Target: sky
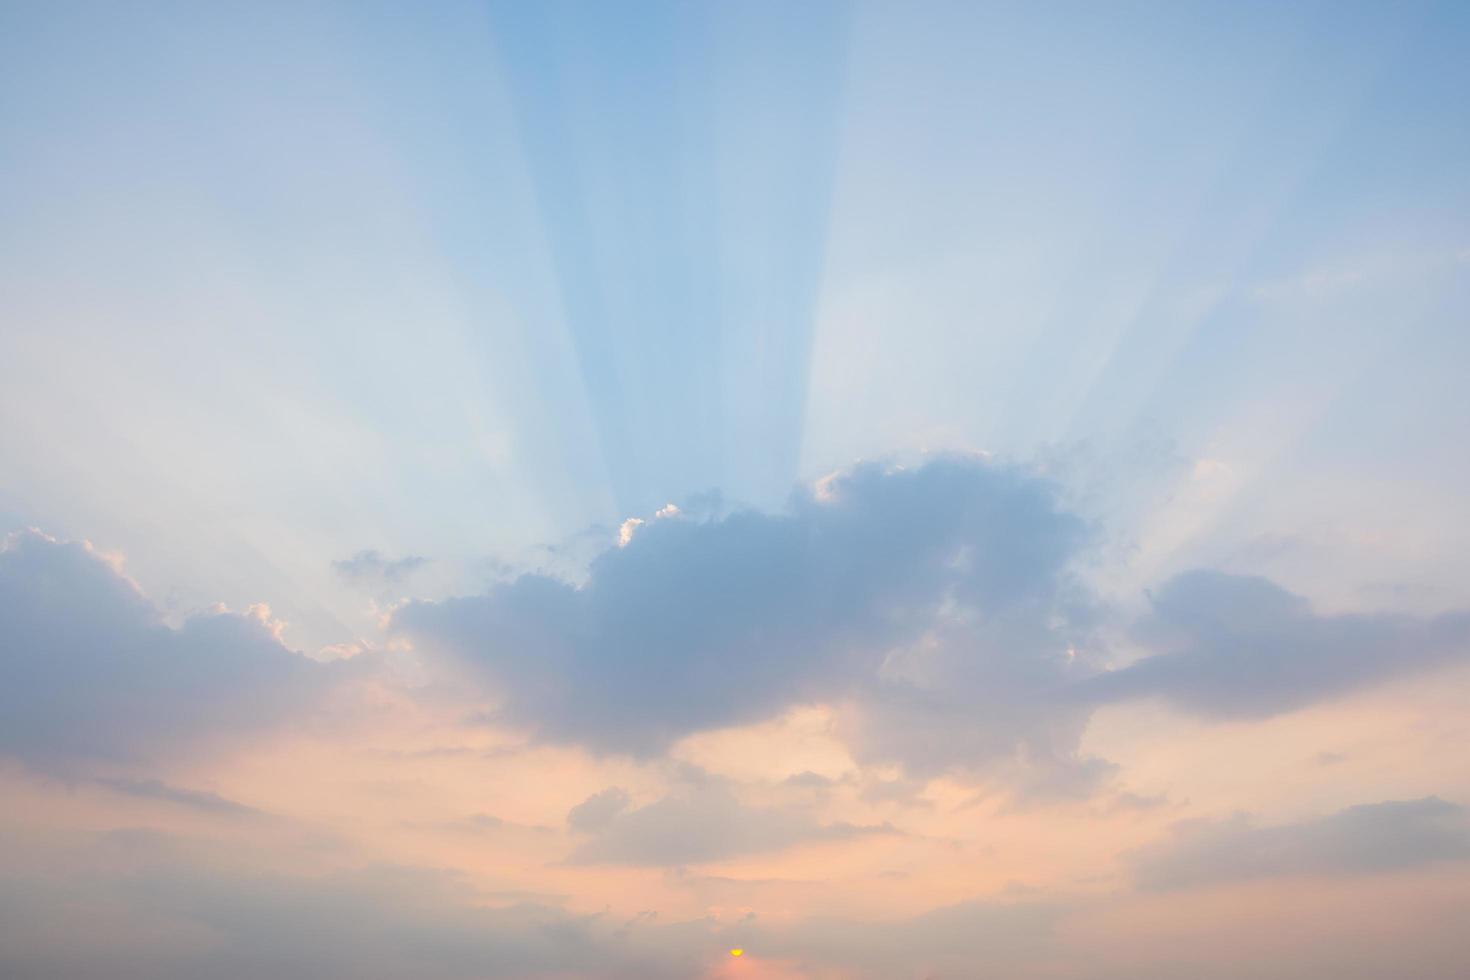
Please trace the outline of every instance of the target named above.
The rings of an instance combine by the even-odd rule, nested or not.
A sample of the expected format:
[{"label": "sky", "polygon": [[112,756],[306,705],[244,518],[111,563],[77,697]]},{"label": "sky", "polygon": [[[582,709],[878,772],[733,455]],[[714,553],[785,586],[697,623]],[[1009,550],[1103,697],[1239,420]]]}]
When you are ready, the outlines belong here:
[{"label": "sky", "polygon": [[1470,8],[1462,3],[1054,3],[96,2],[0,0],[0,879],[0,974],[20,980],[815,978],[1446,980],[1470,975],[1470,514],[1470,58]]}]

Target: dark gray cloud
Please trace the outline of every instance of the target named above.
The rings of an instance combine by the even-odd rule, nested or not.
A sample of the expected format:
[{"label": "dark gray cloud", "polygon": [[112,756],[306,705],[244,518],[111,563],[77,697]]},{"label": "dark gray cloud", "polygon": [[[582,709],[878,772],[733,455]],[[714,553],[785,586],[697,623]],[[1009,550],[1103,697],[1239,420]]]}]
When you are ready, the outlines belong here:
[{"label": "dark gray cloud", "polygon": [[1428,618],[1383,614],[1318,616],[1306,600],[1262,578],[1196,570],[1172,579],[1153,596],[1153,613],[1140,632],[1153,647],[1166,651],[1120,670],[1094,678],[1086,687],[1091,695],[1105,701],[1157,695],[1184,709],[1207,717],[1264,717],[1289,711],[1388,679],[1470,656],[1470,613],[1459,612]]},{"label": "dark gray cloud", "polygon": [[0,553],[0,658],[5,680],[0,686],[0,752],[43,768],[64,768],[82,760],[135,762],[193,749],[203,737],[253,729],[278,722],[304,709],[321,690],[331,670],[285,648],[262,616],[212,612],[191,617],[179,629],[172,628],[126,578],[82,544],[58,542],[32,531],[10,537]]},{"label": "dark gray cloud", "polygon": [[804,842],[845,839],[864,834],[897,832],[890,826],[863,827],[845,823],[819,824],[806,808],[746,805],[740,802],[728,782],[702,775],[682,782],[661,799],[640,808],[631,808],[628,795],[616,787],[594,795],[568,813],[568,825],[591,835],[572,855],[573,863],[604,863],[661,866],[677,866],[778,850]]},{"label": "dark gray cloud", "polygon": [[1150,889],[1170,889],[1287,875],[1343,875],[1402,870],[1445,861],[1470,859],[1470,816],[1464,808],[1433,796],[1418,800],[1385,802],[1351,807],[1323,818],[1285,825],[1258,827],[1245,815],[1221,821],[1192,821],[1175,826],[1173,838],[1131,854],[1130,861],[1138,885]]},{"label": "dark gray cloud", "polygon": [[866,754],[934,770],[1022,753],[1037,760],[1069,757],[1086,714],[1057,693],[1075,666],[1069,649],[1089,628],[1091,610],[1068,570],[1087,537],[1083,522],[1060,508],[1053,486],[1030,472],[969,457],[943,456],[909,469],[865,463],[794,495],[785,513],[737,512],[713,519],[651,518],[621,547],[610,548],[594,560],[581,586],[543,575],[526,575],[480,596],[410,604],[396,612],[392,628],[435,656],[470,668],[500,695],[499,717],[545,740],[580,743],[598,750],[654,754],[688,733],[765,719],[798,702],[847,698],[863,706]]}]

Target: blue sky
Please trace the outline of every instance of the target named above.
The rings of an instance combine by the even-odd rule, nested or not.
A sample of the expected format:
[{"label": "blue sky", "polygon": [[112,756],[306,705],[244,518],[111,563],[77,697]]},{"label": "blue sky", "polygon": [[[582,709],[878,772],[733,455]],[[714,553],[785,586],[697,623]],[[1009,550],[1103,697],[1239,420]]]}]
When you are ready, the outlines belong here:
[{"label": "blue sky", "polygon": [[[1262,482],[1285,483],[1298,514],[1321,506],[1272,474],[1309,455],[1315,472],[1390,481],[1417,500],[1445,486],[1443,442],[1468,421],[1453,369],[1463,355],[1467,132],[1452,110],[1465,82],[1460,5],[1022,6],[782,6],[441,4],[416,12],[399,5],[11,5],[6,13],[6,222],[8,511],[17,519],[131,544],[137,523],[204,522],[233,560],[299,583],[358,547],[440,555],[516,552],[713,489],[738,502],[779,504],[792,485],[864,457],[957,447],[1021,456],[1085,442],[1107,456],[1141,440],[1245,469],[1225,511],[1257,506]],[[314,567],[271,569],[298,516],[315,538],[291,543]],[[169,576],[198,576],[184,543]],[[211,581],[234,595],[267,583]]]},{"label": "blue sky", "polygon": [[[1373,659],[1408,644],[1414,670],[1455,660],[1469,603],[1470,365],[1470,7],[1462,3],[443,3],[0,3],[0,533],[44,532],[10,549],[13,627],[46,650],[72,650],[29,617],[29,575],[79,576],[105,624],[168,674],[201,642],[247,659],[261,642],[327,661],[361,650],[420,687],[418,710],[480,717],[438,685],[487,669],[510,729],[580,755],[589,780],[645,780],[607,839],[567,853],[620,853],[757,791],[737,781],[756,748],[700,742],[711,730],[780,722],[801,741],[806,709],[825,711],[854,768],[821,773],[856,794],[869,778],[947,779],[1033,801],[1129,775],[1127,746],[1169,724],[1123,716],[1112,694],[1048,700],[1074,667],[1118,673],[1109,689],[1182,711],[1239,697],[1255,719],[1276,682],[1298,693],[1291,708],[1401,678]],[[1312,800],[1243,788],[1236,808],[1271,814],[1282,838],[1385,820],[1437,820],[1470,798],[1470,775],[1388,786],[1382,758]],[[116,714],[132,737],[65,734],[66,718],[113,717],[27,666],[63,721],[6,727],[4,752],[31,767],[107,741],[151,746],[193,729]],[[891,813],[811,814],[765,798],[755,840],[872,840]],[[1266,651],[1356,651],[1336,681],[1259,671],[1220,679],[1231,643]],[[1226,848],[1274,838],[1227,823],[1232,797],[1195,788],[1211,838],[1144,841],[1150,875],[1172,881],[1171,847]],[[197,792],[249,788],[245,775],[164,767],[89,773],[116,788],[199,775]],[[147,599],[146,612],[122,611],[101,571],[36,541],[81,542]],[[889,696],[893,676],[955,692],[927,709]],[[1200,626],[1219,608],[1262,619],[1222,637]],[[976,647],[1011,651],[977,674],[952,652]],[[733,660],[762,673],[733,695],[718,672]],[[1079,732],[1114,731],[1119,769]],[[799,960],[821,942],[764,935]],[[603,887],[553,880],[590,908]],[[975,896],[934,884],[929,907]],[[707,781],[665,767],[699,757]],[[1007,581],[971,555],[1003,558]],[[952,569],[926,547],[958,548]],[[512,638],[531,654],[489,654]],[[144,701],[172,688],[138,681]]]}]

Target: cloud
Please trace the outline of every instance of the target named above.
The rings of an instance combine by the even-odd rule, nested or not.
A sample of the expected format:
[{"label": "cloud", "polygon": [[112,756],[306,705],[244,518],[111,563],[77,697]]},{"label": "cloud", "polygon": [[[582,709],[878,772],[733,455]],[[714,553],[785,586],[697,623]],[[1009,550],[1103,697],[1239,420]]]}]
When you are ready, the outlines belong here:
[{"label": "cloud", "polygon": [[350,583],[378,586],[398,583],[429,562],[427,558],[412,555],[397,559],[389,560],[376,550],[362,550],[349,558],[332,561],[332,568],[341,577]]},{"label": "cloud", "polygon": [[176,787],[154,779],[112,778],[95,778],[94,782],[115,792],[139,798],[163,801],[207,812],[235,816],[248,816],[259,815],[260,811],[220,796],[212,792]]},{"label": "cloud", "polygon": [[249,860],[222,860],[225,843],[181,842],[167,834],[108,834],[101,847],[55,849],[51,839],[0,844],[44,853],[28,872],[0,874],[0,976],[122,980],[247,980],[264,976],[435,980],[577,977],[613,980],[728,976],[730,947],[747,951],[738,975],[849,977],[1089,977],[1172,978],[1180,976],[1451,977],[1464,976],[1463,890],[1435,894],[1418,881],[1393,884],[1329,882],[1310,890],[1253,895],[1248,902],[1198,904],[1207,894],[1064,896],[969,900],[912,915],[887,918],[746,914],[688,919],[648,912],[636,915],[578,915],[542,901],[504,900],[453,872],[384,864],[316,874],[264,870]]},{"label": "cloud", "polygon": [[1100,701],[1158,696],[1181,708],[1203,716],[1222,718],[1260,718],[1282,713],[1380,682],[1470,655],[1470,613],[1460,612],[1429,618],[1382,614],[1318,616],[1304,599],[1263,578],[1195,570],[1168,581],[1153,598],[1153,613],[1141,632],[1161,653],[1090,681],[1086,689]]},{"label": "cloud", "polygon": [[1470,654],[1470,612],[1427,618],[1383,614],[1317,615],[1306,600],[1262,578],[1195,570],[1160,587],[1135,635],[1152,654],[1120,670],[1101,671],[1105,650],[1098,633],[1107,612],[1073,573],[1091,539],[1085,522],[1061,508],[1055,486],[1026,469],[973,456],[941,455],[912,468],[863,463],[797,491],[784,512],[735,511],[697,520],[675,513],[648,521],[594,559],[581,585],[543,574],[525,575],[478,596],[406,604],[390,625],[437,664],[462,670],[494,708],[490,716],[548,742],[579,744],[596,751],[654,756],[688,734],[764,721],[799,703],[823,703],[835,709],[841,736],[859,763],[899,765],[910,780],[957,773],[1004,781],[1018,798],[1039,801],[1088,797],[1113,779],[1115,766],[1079,753],[1082,735],[1097,704],[1157,696],[1205,718],[1252,718],[1281,713]]},{"label": "cloud", "polygon": [[[670,511],[596,557],[581,585],[533,573],[476,596],[407,603],[390,623],[436,667],[461,671],[475,700],[495,705],[491,716],[545,741],[651,757],[690,733],[761,721],[803,702],[831,705],[840,737],[860,764],[898,765],[905,787],[948,772],[996,780],[1023,802],[1087,797],[1114,779],[1115,765],[1079,754],[1080,738],[1097,703],[1156,695],[1208,717],[1262,717],[1447,660],[1467,650],[1470,616],[1316,615],[1306,601],[1262,579],[1199,571],[1178,577],[1159,590],[1140,635],[1160,653],[1121,670],[1098,674],[1100,609],[1072,572],[1090,538],[1083,521],[1061,509],[1054,486],[1030,471],[974,457],[945,455],[910,468],[864,463],[797,492],[780,514],[742,510],[699,519]],[[206,613],[172,628],[125,577],[87,547],[28,533],[12,537],[0,552],[0,626],[10,681],[0,692],[0,751],[43,768],[64,768],[87,760],[134,763],[190,748],[207,738],[278,724],[309,709],[339,665],[322,665],[287,649],[265,611]],[[628,811],[614,794],[571,820],[607,819],[625,830],[682,807],[697,815],[702,800],[672,796],[654,812]],[[367,551],[343,564],[376,572],[402,565]],[[610,840],[583,853],[630,857],[638,847]],[[688,853],[713,853],[695,842]]]},{"label": "cloud", "polygon": [[[588,976],[612,978],[688,977],[698,972],[689,956],[672,949],[646,950],[619,933],[616,924],[599,916],[581,916],[534,903],[487,908],[458,875],[433,870],[383,866],[316,876],[233,872],[155,862],[126,876],[89,875],[87,880],[0,878],[0,975],[20,977],[58,976],[120,980],[242,980],[269,976],[353,980],[364,977],[439,980]],[[85,920],[90,928],[59,934],[38,924]]]},{"label": "cloud", "polygon": [[1035,801],[1085,797],[1110,778],[1117,768],[1104,760],[1079,756],[1078,747],[1092,708],[1070,697],[1070,687],[1092,670],[1074,651],[1087,642],[1089,612],[1058,597],[1057,602],[947,622],[928,631],[919,643],[891,651],[877,675],[868,679],[844,708],[842,729],[854,755],[863,762],[900,764],[910,777],[924,778],[955,771],[980,771],[1002,777],[1019,795]]},{"label": "cloud", "polygon": [[848,971],[836,975],[872,978],[941,976],[994,977],[1077,975],[1078,962],[1060,970],[1058,926],[1070,911],[1065,906],[1040,902],[1008,902],[976,900],[940,907],[916,916],[887,921],[860,921],[843,918],[808,918],[780,927],[756,921],[730,929],[729,939],[766,956],[792,963],[798,971],[795,975],[831,976],[833,967]]},{"label": "cloud", "polygon": [[1287,875],[1341,875],[1403,870],[1445,861],[1470,859],[1470,817],[1464,808],[1433,796],[1417,800],[1385,802],[1351,807],[1323,818],[1269,827],[1257,827],[1244,815],[1221,821],[1191,821],[1176,826],[1172,839],[1134,853],[1130,859],[1136,881],[1146,889],[1172,889]]},{"label": "cloud", "polygon": [[468,669],[499,702],[498,717],[546,741],[581,744],[597,750],[655,755],[686,734],[769,719],[795,703],[846,700],[862,709],[865,753],[932,771],[1023,754],[1036,760],[1068,759],[1086,712],[1058,694],[1074,665],[1072,649],[1089,627],[1091,608],[1068,569],[1088,538],[1084,522],[1060,508],[1053,486],[1031,472],[967,456],[940,456],[912,469],[864,463],[795,493],[784,513],[746,511],[700,521],[673,514],[649,522],[595,559],[581,586],[545,575],[526,575],[479,596],[407,604],[394,615],[392,628],[437,662]]},{"label": "cloud", "polygon": [[264,606],[243,614],[213,612],[192,616],[178,629],[170,627],[131,582],[84,544],[59,542],[33,531],[11,536],[0,550],[0,656],[6,682],[0,685],[0,752],[44,769],[64,768],[82,761],[135,762],[190,750],[202,737],[261,729],[304,710],[322,690],[331,669],[286,649]]},{"label": "cloud", "polygon": [[1106,812],[1142,812],[1154,810],[1171,805],[1171,801],[1167,794],[1142,794],[1131,791],[1122,791],[1114,795],[1111,800]]},{"label": "cloud", "polygon": [[805,808],[752,806],[741,803],[728,782],[701,774],[675,787],[669,794],[646,806],[629,810],[629,795],[615,787],[592,796],[569,812],[568,823],[575,829],[590,832],[592,836],[575,850],[571,862],[664,866],[686,865],[779,850],[804,842],[846,839],[865,834],[897,832],[890,826],[863,827],[845,823],[819,824]]},{"label": "cloud", "polygon": [[[47,857],[32,873],[0,874],[0,976],[118,980],[244,980],[272,976],[328,980],[588,977],[621,980],[720,976],[733,946],[748,950],[750,976],[783,962],[801,974],[878,977],[931,975],[933,969],[972,977],[979,962],[994,976],[1037,975],[1036,965],[1055,953],[1057,923],[1067,910],[1042,904],[967,902],[885,922],[834,917],[810,918],[666,919],[654,913],[627,917],[579,914],[537,901],[498,902],[457,872],[381,864],[316,874],[267,870],[227,859],[228,844],[135,832],[59,849],[42,842]],[[87,929],[59,928],[57,923],[86,922]]]},{"label": "cloud", "polygon": [[593,795],[570,811],[567,817],[568,825],[577,830],[596,831],[609,825],[617,815],[627,809],[631,802],[631,796],[624,790],[617,787],[611,787]]}]

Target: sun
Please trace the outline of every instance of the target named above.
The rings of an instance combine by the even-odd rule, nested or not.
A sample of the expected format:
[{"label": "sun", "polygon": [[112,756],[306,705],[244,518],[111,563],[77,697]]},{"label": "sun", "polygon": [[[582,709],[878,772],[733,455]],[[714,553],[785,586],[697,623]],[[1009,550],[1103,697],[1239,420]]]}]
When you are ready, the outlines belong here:
[{"label": "sun", "polygon": [[739,957],[743,955],[743,949],[739,948],[734,948],[730,950],[730,955],[734,957]]}]

